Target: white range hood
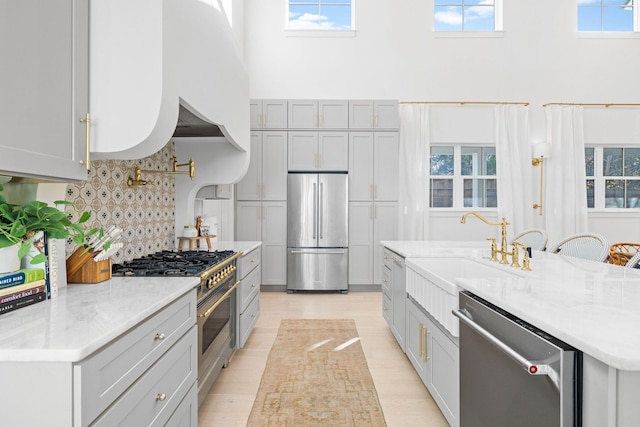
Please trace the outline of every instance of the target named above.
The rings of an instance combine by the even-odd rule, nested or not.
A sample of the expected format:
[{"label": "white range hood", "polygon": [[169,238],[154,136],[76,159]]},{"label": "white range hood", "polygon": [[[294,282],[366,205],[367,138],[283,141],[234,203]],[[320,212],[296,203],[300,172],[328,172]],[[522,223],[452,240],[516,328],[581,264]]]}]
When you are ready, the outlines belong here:
[{"label": "white range hood", "polygon": [[216,183],[230,183],[239,180],[248,166],[250,145],[249,122],[249,82],[247,73],[233,38],[232,31],[217,0],[93,0],[91,7],[90,109],[92,116],[92,158],[138,159],[155,153],[168,143],[175,131],[181,105],[203,122],[217,125],[222,135],[209,138],[176,138],[176,146],[195,144],[206,150],[195,156],[197,174],[203,178],[204,166],[213,162],[216,167]]}]

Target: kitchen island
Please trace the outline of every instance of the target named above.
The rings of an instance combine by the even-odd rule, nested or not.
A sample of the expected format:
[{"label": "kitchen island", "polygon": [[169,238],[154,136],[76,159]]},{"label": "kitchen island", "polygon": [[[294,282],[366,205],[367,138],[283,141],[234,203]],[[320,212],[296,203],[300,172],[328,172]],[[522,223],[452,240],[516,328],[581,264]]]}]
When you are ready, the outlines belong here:
[{"label": "kitchen island", "polygon": [[200,280],[196,277],[165,278],[116,277],[97,284],[76,284],[61,288],[58,297],[0,316],[0,399],[3,403],[2,425],[45,425],[49,426],[110,425],[124,422],[145,424],[187,421],[187,425],[197,425],[197,341],[195,288]]},{"label": "kitchen island", "polygon": [[[415,301],[425,295],[411,295],[434,282],[434,257],[455,258],[447,282],[459,291],[465,289],[582,351],[584,356],[583,426],[635,426],[640,416],[640,409],[635,402],[640,395],[640,332],[637,327],[640,322],[640,271],[612,265],[534,251],[529,272],[492,262],[485,258],[488,252],[474,253],[476,246],[464,248],[462,242],[458,252],[448,244],[443,244],[440,251],[437,242],[383,242],[386,248],[400,255],[425,257],[406,259],[407,273],[425,277],[425,281],[408,284],[407,336],[410,336],[410,307],[419,307],[426,315],[441,337],[446,339],[452,361],[457,357],[457,321],[446,309],[448,318],[443,320],[443,313],[433,313]],[[475,271],[465,268],[465,260],[472,260],[478,267]],[[451,424],[455,425],[455,405],[447,405],[442,412],[453,408]],[[407,337],[407,355],[411,359],[410,345]],[[416,283],[421,286],[410,290]],[[454,371],[449,379],[456,377]]]}]

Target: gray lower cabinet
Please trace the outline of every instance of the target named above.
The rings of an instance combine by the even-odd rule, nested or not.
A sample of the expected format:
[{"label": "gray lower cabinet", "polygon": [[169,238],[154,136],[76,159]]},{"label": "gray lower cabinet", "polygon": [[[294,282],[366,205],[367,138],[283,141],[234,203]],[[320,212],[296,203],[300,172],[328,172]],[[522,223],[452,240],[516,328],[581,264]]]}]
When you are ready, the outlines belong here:
[{"label": "gray lower cabinet", "polygon": [[407,330],[406,339],[406,354],[409,359],[450,425],[455,427],[459,426],[459,351],[457,342],[442,329],[435,320],[428,315],[425,310],[409,298],[407,302],[406,319]]},{"label": "gray lower cabinet", "polygon": [[236,302],[236,312],[238,313],[236,325],[236,346],[238,349],[243,347],[254,328],[260,314],[260,295],[261,273],[260,262],[261,264],[261,248],[259,247],[243,255],[238,261],[238,277],[241,283],[238,287]]},{"label": "gray lower cabinet", "polygon": [[0,378],[16,386],[11,394],[0,393],[3,404],[14,409],[3,414],[3,425],[45,425],[49,427],[65,426],[164,425],[197,426],[197,352],[196,299],[195,291],[191,291],[79,362],[7,362],[0,364]]},{"label": "gray lower cabinet", "polygon": [[383,301],[383,315],[402,350],[406,352],[405,345],[406,313],[406,299],[407,299],[405,279],[405,261],[403,257],[384,247],[382,258],[383,262],[382,283],[383,293],[386,289],[388,307]]}]

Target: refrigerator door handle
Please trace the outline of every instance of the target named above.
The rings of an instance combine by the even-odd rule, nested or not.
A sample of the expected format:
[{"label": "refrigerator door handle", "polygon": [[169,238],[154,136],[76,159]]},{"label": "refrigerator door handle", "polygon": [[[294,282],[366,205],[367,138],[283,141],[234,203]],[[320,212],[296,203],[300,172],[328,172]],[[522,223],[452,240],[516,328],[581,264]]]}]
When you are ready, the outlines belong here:
[{"label": "refrigerator door handle", "polygon": [[323,191],[324,185],[321,181],[320,183],[320,187],[319,206],[319,219],[318,223],[319,229],[319,238],[322,239],[324,238],[323,227],[323,200],[324,196]]},{"label": "refrigerator door handle", "polygon": [[329,254],[344,255],[346,251],[342,250],[338,250],[330,251],[325,250],[321,251],[305,250],[291,250],[290,252],[293,254]]},{"label": "refrigerator door handle", "polygon": [[316,183],[313,183],[313,223],[312,225],[313,229],[312,236],[315,241],[316,238],[317,216],[317,190]]}]

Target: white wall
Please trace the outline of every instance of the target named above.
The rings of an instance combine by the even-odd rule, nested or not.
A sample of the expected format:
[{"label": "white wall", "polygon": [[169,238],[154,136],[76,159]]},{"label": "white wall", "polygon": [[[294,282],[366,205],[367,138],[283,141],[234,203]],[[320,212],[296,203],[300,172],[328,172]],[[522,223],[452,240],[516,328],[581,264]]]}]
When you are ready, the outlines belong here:
[{"label": "white wall", "polygon": [[[504,1],[504,31],[501,37],[444,37],[433,32],[433,2],[422,0],[356,0],[356,36],[344,38],[287,37],[284,30],[286,0],[245,0],[245,59],[250,78],[250,98],[347,99],[397,99],[401,101],[519,101],[530,102],[531,139],[544,139],[545,133],[544,102],[637,103],[640,99],[640,87],[633,77],[640,66],[638,38],[590,38],[576,34],[576,1],[539,0],[533,1]],[[623,234],[629,224],[637,222],[638,215],[627,216],[614,224],[592,219],[591,229],[611,235],[612,240]],[[640,230],[626,238],[640,242]],[[598,129],[600,122],[595,120],[591,126]],[[452,238],[465,238],[452,231]]]}]

